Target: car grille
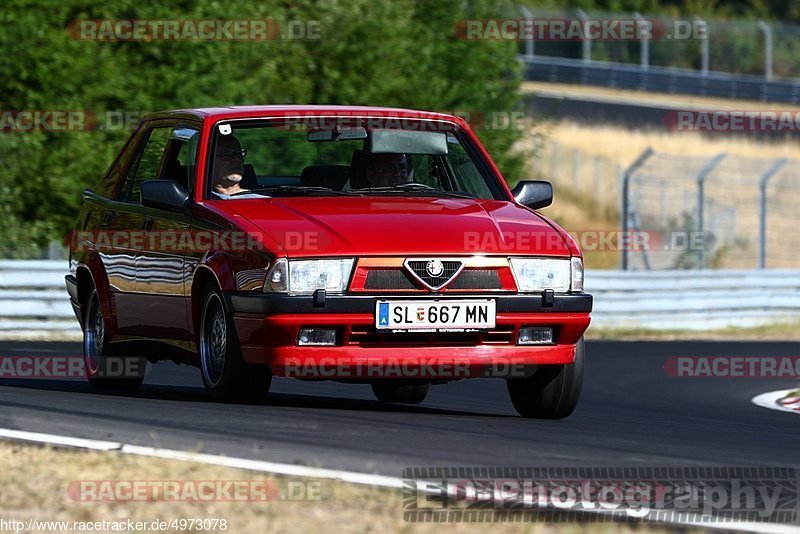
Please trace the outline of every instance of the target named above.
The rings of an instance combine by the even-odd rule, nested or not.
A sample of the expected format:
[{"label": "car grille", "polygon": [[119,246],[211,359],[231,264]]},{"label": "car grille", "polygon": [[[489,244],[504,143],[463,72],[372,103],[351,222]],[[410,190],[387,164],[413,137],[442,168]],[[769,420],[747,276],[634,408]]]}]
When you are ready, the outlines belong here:
[{"label": "car grille", "polygon": [[[503,288],[498,272],[492,269],[466,269],[459,274],[454,281],[447,286],[446,290],[498,290]],[[403,270],[395,269],[376,269],[368,272],[364,286],[364,290],[418,290],[417,286]]]},{"label": "car grille", "polygon": [[472,270],[464,270],[451,284],[446,287],[449,289],[484,289],[491,290],[502,289],[501,282],[497,271],[488,269],[476,269]]},{"label": "car grille", "polygon": [[399,270],[380,269],[382,270],[373,270],[368,273],[364,288],[370,290],[413,290],[417,288],[404,272]]},{"label": "car grille", "polygon": [[463,346],[512,344],[514,337],[513,327],[498,326],[494,329],[482,332],[452,332],[386,333],[379,332],[373,327],[354,327],[349,334],[346,344],[362,346],[395,346],[399,347],[408,346]]},{"label": "car grille", "polygon": [[441,275],[433,277],[428,273],[426,267],[429,261],[425,260],[410,260],[407,263],[409,269],[426,284],[432,287],[437,288],[442,286],[448,282],[458,271],[463,265],[463,261],[453,260],[445,260],[441,262],[444,269]]}]

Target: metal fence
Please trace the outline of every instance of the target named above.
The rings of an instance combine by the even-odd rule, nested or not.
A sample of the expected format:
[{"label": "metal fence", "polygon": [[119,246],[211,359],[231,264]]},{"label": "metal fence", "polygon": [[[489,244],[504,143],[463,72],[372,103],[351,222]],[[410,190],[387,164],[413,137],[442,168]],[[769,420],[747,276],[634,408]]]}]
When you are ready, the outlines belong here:
[{"label": "metal fence", "polygon": [[7,338],[30,339],[53,336],[60,339],[79,339],[80,331],[67,296],[64,279],[68,271],[67,261],[41,260],[0,260],[0,337]]},{"label": "metal fence", "polygon": [[658,330],[683,329],[699,331],[730,327],[751,327],[773,324],[790,324],[800,321],[800,270],[741,270],[719,271],[714,270],[642,272],[589,270],[586,276],[586,289],[594,295],[593,327],[603,329],[620,329],[643,328]]},{"label": "metal fence", "polygon": [[[576,24],[590,36],[572,35],[562,39],[544,36],[537,40],[534,31],[523,35],[519,50],[522,55],[528,58],[543,56],[579,59],[586,63],[601,61],[635,65],[644,70],[654,67],[693,69],[705,73],[714,72],[761,76],[768,80],[779,78],[800,78],[800,26],[773,21],[746,19],[687,17],[673,17],[632,12],[607,12],[572,8],[558,9],[528,8],[520,5],[519,13],[525,20],[544,21],[566,21]],[[613,32],[627,22],[641,25],[648,30],[623,36],[621,32]],[[603,33],[601,22],[617,23],[607,26],[612,31]],[[594,39],[591,31],[596,29]]]},{"label": "metal fence", "polygon": [[[708,156],[675,155],[647,150],[626,170],[611,161],[554,143],[544,147],[536,164],[540,178],[552,180],[557,197],[574,196],[619,215],[619,227],[622,232],[647,234],[648,246],[621,248],[619,265],[622,269],[650,270],[798,268],[800,262],[800,161],[788,159],[756,158],[724,153]],[[585,231],[591,228],[568,228],[574,231]]]},{"label": "metal fence", "polygon": [[683,236],[684,243],[665,241],[662,247],[623,251],[622,266],[630,269],[786,268],[797,267],[800,244],[800,169],[796,160],[755,158],[723,153],[708,157],[665,154],[647,150],[623,176],[621,200],[622,229]]},{"label": "metal fence", "polygon": [[[654,38],[633,40],[607,38],[575,40],[537,40],[532,32],[520,44],[520,57],[526,64],[526,79],[566,83],[576,83],[652,91],[795,103],[800,102],[800,41],[800,26],[759,20],[722,20],[693,18],[689,20],[678,20],[665,17],[626,13],[585,12],[580,9],[548,10],[522,7],[519,14],[526,20],[567,20],[582,23],[602,21],[640,21],[649,24]],[[664,31],[652,31],[654,27]]]},{"label": "metal fence", "polygon": [[725,98],[796,104],[800,103],[800,80],[779,80],[769,81],[759,76],[700,71],[667,67],[651,67],[646,70],[634,65],[596,61],[586,62],[577,59],[544,57],[529,58],[520,56],[525,66],[524,75],[526,80],[560,83],[603,86],[622,89]]},{"label": "metal fence", "polygon": [[619,203],[620,193],[619,187],[623,173],[622,165],[601,156],[588,154],[579,149],[563,146],[558,143],[551,143],[544,146],[535,169],[541,178],[553,182],[556,194],[568,194],[573,190],[581,195],[590,197],[593,203],[616,207]]},{"label": "metal fence", "polygon": [[[595,328],[612,329],[640,328],[705,330],[726,327],[743,327],[800,321],[800,270],[740,271],[683,271],[637,272],[588,270],[586,280],[586,290],[594,295],[592,323]],[[24,339],[51,338],[79,340],[81,332],[70,305],[63,280],[68,268],[66,261],[50,261],[0,260],[0,338]]]}]

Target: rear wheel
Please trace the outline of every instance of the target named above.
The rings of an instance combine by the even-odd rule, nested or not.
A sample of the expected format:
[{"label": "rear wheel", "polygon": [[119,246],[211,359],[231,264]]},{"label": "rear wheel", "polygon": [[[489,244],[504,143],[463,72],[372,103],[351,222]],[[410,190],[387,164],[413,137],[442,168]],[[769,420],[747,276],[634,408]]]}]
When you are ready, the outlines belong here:
[{"label": "rear wheel", "polygon": [[86,304],[86,313],[84,322],[83,339],[85,374],[90,384],[95,388],[102,389],[135,390],[142,384],[146,370],[146,359],[132,356],[126,357],[116,355],[106,336],[105,320],[102,311],[96,289],[92,289]]},{"label": "rear wheel", "polygon": [[215,288],[207,290],[205,295],[200,322],[199,348],[202,378],[207,391],[215,399],[228,402],[258,403],[265,398],[271,384],[271,372],[267,366],[249,364],[244,361],[233,322],[226,310],[221,292]]},{"label": "rear wheel", "polygon": [[507,384],[510,397],[515,408],[520,415],[527,418],[554,419],[562,419],[568,417],[574,410],[579,400],[583,379],[585,355],[584,341],[582,337],[576,346],[574,363],[559,365],[544,365],[539,367],[533,376],[526,378],[507,379]]},{"label": "rear wheel", "polygon": [[388,381],[386,382],[376,382],[372,383],[372,390],[378,400],[385,403],[418,404],[424,401],[430,388],[430,383],[418,384],[405,384],[395,381]]}]

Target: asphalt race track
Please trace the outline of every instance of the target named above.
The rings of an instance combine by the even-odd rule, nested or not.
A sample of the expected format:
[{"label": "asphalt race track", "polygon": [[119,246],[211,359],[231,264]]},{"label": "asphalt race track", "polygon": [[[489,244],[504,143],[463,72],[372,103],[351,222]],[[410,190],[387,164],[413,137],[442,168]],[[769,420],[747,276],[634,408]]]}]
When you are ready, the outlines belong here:
[{"label": "asphalt race track", "polygon": [[[668,356],[720,355],[741,356],[797,356],[797,343],[731,342],[592,342],[587,343],[587,371],[581,403],[572,417],[563,421],[525,420],[515,415],[502,380],[468,380],[433,387],[426,401],[420,406],[383,405],[373,399],[369,386],[276,379],[268,403],[258,406],[218,404],[206,400],[198,369],[164,362],[153,366],[141,390],[133,394],[97,393],[84,381],[0,379],[0,427],[21,430],[212,453],[254,459],[400,476],[406,466],[799,466],[800,417],[751,405],[750,399],[760,392],[797,387],[796,380],[772,379],[676,378],[667,376],[662,367]],[[0,343],[1,356],[22,356],[80,354],[80,343]]]}]

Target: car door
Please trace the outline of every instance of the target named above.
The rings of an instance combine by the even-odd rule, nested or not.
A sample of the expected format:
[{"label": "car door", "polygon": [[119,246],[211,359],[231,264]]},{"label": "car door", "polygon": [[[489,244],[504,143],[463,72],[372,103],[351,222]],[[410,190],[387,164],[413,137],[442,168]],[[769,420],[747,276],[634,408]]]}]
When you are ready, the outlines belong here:
[{"label": "car door", "polygon": [[[127,229],[130,223],[126,214],[126,205],[118,201],[118,194],[127,176],[127,171],[135,158],[145,134],[146,128],[139,128],[133,133],[101,182],[82,193],[86,208],[86,217],[79,225],[79,246],[93,253],[81,259],[93,269],[97,284],[107,284],[105,294],[110,307],[109,317],[112,321],[114,332],[120,327],[117,319],[120,302],[123,309],[128,308],[127,300],[135,289],[135,255],[127,244]],[[94,261],[99,259],[100,269]]]},{"label": "car door", "polygon": [[[192,272],[186,266],[186,249],[194,247],[195,239],[191,232],[191,219],[190,214],[145,207],[143,223],[145,246],[138,253],[136,259],[137,297],[142,335],[155,338],[188,341],[193,340],[189,325],[189,317],[186,297]],[[176,181],[185,189],[192,191],[197,143],[200,136],[200,125],[178,125],[171,129],[169,137],[159,169],[155,179]]]},{"label": "car door", "polygon": [[142,181],[156,178],[174,121],[160,122],[156,121],[143,126],[144,131],[135,156],[127,169],[124,179],[117,192],[112,213],[104,219],[110,238],[111,252],[103,258],[112,292],[113,304],[119,334],[143,335],[141,329],[143,324],[142,301],[136,271],[136,260],[142,249],[148,246],[144,239],[146,211],[141,204],[140,191]]}]

